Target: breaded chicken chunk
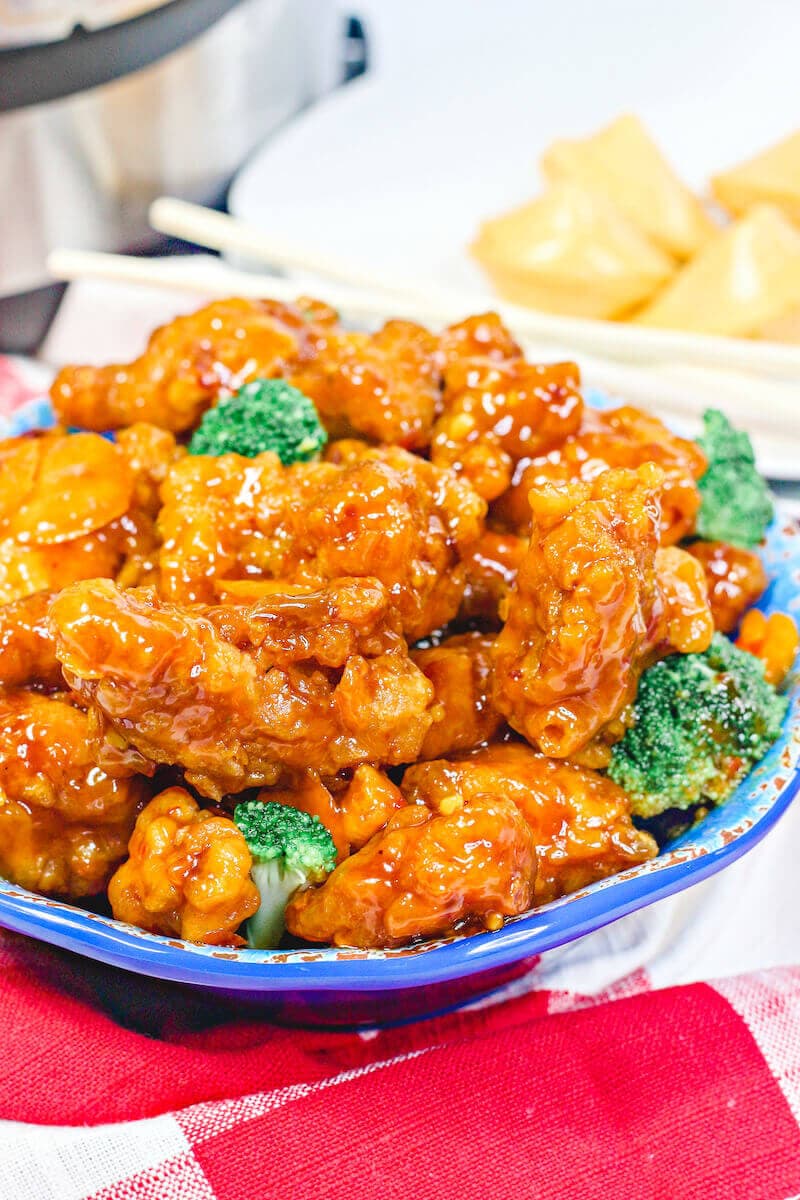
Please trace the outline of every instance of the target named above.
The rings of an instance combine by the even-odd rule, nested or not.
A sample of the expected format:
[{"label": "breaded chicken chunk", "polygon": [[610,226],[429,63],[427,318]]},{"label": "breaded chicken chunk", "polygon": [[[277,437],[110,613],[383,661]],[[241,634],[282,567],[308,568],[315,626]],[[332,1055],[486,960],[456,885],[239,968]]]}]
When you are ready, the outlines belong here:
[{"label": "breaded chicken chunk", "polygon": [[233,821],[220,814],[201,809],[186,790],[174,786],[154,797],[139,815],[130,841],[129,856],[112,877],[108,893],[114,917],[146,930],[195,942],[216,945],[242,944],[235,930],[259,908],[259,895],[250,875],[252,859],[243,835]]},{"label": "breaded chicken chunk", "polygon": [[136,479],[121,449],[95,434],[50,434],[9,439],[0,445],[0,604],[43,590],[55,590],[75,580],[114,573],[123,557],[119,519],[130,510]]},{"label": "breaded chicken chunk", "polygon": [[55,655],[55,647],[48,621],[49,607],[55,593],[37,592],[18,600],[0,606],[0,688],[35,687],[44,691],[63,689],[64,685],[60,664]]},{"label": "breaded chicken chunk", "polygon": [[436,354],[437,364],[444,376],[450,366],[463,359],[479,359],[483,361],[498,362],[519,358],[522,354],[522,350],[496,312],[489,311],[484,313],[472,315],[459,322],[449,325],[439,334]]},{"label": "breaded chicken chunk", "polygon": [[428,445],[440,397],[439,374],[435,353],[438,339],[424,327],[408,321],[391,320],[374,334],[333,330],[316,343],[316,353],[299,368],[289,372],[290,382],[313,400],[323,422],[334,437],[344,437],[356,434],[373,441],[417,450]]},{"label": "breaded chicken chunk", "polygon": [[286,468],[269,452],[254,458],[189,456],[173,467],[162,489],[164,504],[158,521],[164,543],[160,558],[160,588],[165,598],[182,603],[214,603],[229,581],[280,580],[319,587],[342,576],[369,576],[379,579],[390,595],[410,642],[445,624],[457,614],[466,579],[462,560],[481,533],[485,504],[464,481],[395,446],[372,450],[359,444],[346,463],[300,463]]},{"label": "breaded chicken chunk", "polygon": [[523,912],[532,904],[537,864],[533,833],[513,802],[500,796],[484,797],[436,813],[422,805],[410,805],[397,812],[363,848],[336,867],[321,886],[296,893],[285,910],[288,931],[309,941],[361,947],[389,947],[403,945],[416,938],[432,937],[462,930],[501,927],[503,918]]},{"label": "breaded chicken chunk", "polygon": [[125,586],[154,581],[159,542],[154,521],[160,506],[159,488],[171,464],[182,454],[171,434],[144,423],[120,431],[116,444],[94,433],[65,434],[57,433],[11,439],[0,445],[0,604],[44,590],[56,590],[78,580],[96,577],[117,577]]},{"label": "breaded chicken chunk", "polygon": [[15,883],[39,892],[77,897],[101,893],[118,863],[122,860],[137,812],[148,795],[145,779],[111,776],[98,766],[92,752],[89,721],[85,713],[65,699],[21,691],[0,692],[0,872]]},{"label": "breaded chicken chunk", "polygon": [[189,315],[180,316],[153,332],[142,355],[130,363],[101,366],[66,366],[58,373],[50,392],[56,414],[63,423],[97,431],[116,429],[144,420],[177,434],[189,431],[216,399],[231,394],[250,379],[285,375],[289,363],[297,363],[314,352],[314,343],[337,320],[334,311],[313,301],[300,301],[295,306],[274,301],[231,298],[214,302]]},{"label": "breaded chicken chunk", "polygon": [[498,532],[486,529],[465,558],[466,584],[458,620],[477,621],[497,628],[501,625],[500,609],[516,578],[517,572],[527,550],[528,539],[509,533]]},{"label": "breaded chicken chunk", "polygon": [[560,484],[578,481],[590,482],[608,468],[636,468],[648,462],[657,462],[664,475],[661,504],[660,539],[663,545],[675,544],[693,531],[701,498],[696,483],[706,468],[705,455],[697,444],[673,434],[659,419],[632,406],[600,411],[587,406],[583,409],[580,427],[558,446],[518,462],[510,488],[493,507],[493,517],[507,528],[521,534],[527,534],[530,528],[528,497],[531,488],[547,483]]},{"label": "breaded chicken chunk", "polygon": [[247,608],[225,607],[204,613],[172,605],[148,591],[123,591],[106,580],[79,584],[63,591],[49,609],[65,680],[93,710],[114,747],[130,746],[147,762],[179,765],[188,782],[212,799],[250,787],[276,784],[285,769],[303,770],[312,763],[320,773],[331,775],[362,762],[397,763],[413,760],[438,712],[431,684],[409,658],[404,640],[396,631],[385,588],[375,580],[344,580],[317,594],[272,596]]},{"label": "breaded chicken chunk", "polygon": [[448,638],[432,648],[412,651],[412,659],[433,685],[435,698],[442,709],[442,716],[429,729],[418,756],[422,759],[438,758],[448,754],[470,749],[492,738],[505,720],[493,702],[491,647],[495,638],[479,633],[469,633]]},{"label": "breaded chicken chunk", "polygon": [[729,633],[736,629],[743,615],[760,597],[766,589],[768,582],[767,573],[757,552],[718,541],[695,541],[687,546],[688,553],[700,563],[705,574],[710,604],[716,628],[724,633]]},{"label": "breaded chicken chunk", "polygon": [[579,430],[583,408],[578,367],[573,363],[533,364],[521,357],[500,362],[489,360],[458,360],[445,371],[443,399],[444,412],[434,427],[431,448],[431,461],[436,465],[450,467],[469,481],[478,493],[487,500],[493,500],[502,495],[511,484],[517,463],[548,451]]},{"label": "breaded chicken chunk", "polygon": [[672,649],[700,651],[709,644],[713,631],[704,578],[686,553],[671,547],[666,560],[658,560],[662,472],[652,462],[634,470],[614,470],[600,474],[594,482],[536,488],[531,490],[532,528],[530,546],[509,597],[505,624],[494,645],[495,703],[511,725],[544,754],[568,758],[583,748],[633,700],[641,671],[660,654]]},{"label": "breaded chicken chunk", "polygon": [[402,790],[410,804],[424,804],[435,810],[453,803],[453,796],[468,804],[478,797],[503,797],[514,801],[533,832],[539,864],[533,901],[541,905],[652,857],[658,852],[654,838],[632,826],[629,801],[621,788],[596,772],[541,756],[524,743],[504,743],[482,748],[467,755],[410,766],[403,777]]}]

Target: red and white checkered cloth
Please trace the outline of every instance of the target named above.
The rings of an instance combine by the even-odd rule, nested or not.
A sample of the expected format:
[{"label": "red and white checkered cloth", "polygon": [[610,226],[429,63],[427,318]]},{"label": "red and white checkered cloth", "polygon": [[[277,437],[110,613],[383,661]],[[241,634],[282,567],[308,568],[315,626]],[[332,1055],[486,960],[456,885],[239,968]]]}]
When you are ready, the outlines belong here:
[{"label": "red and white checkered cloth", "polygon": [[417,1025],[370,1034],[287,1030],[245,1019],[202,1031],[164,1009],[159,1038],[126,1028],[91,1000],[76,959],[10,935],[0,937],[0,1112],[5,1118],[53,1127],[0,1123],[0,1196],[5,1200],[247,1200],[317,1196],[330,1200],[491,1200],[651,1197],[679,1200],[783,1200],[800,1195],[800,967],[649,992],[644,971],[605,995],[590,999],[539,991]]}]

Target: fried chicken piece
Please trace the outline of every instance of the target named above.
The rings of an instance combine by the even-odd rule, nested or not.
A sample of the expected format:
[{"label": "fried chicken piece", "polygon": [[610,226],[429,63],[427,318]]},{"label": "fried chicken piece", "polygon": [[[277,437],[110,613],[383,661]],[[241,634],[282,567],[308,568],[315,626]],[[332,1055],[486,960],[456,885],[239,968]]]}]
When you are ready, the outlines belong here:
[{"label": "fried chicken piece", "polygon": [[140,778],[113,778],[98,767],[90,749],[89,721],[85,713],[66,700],[22,691],[0,692],[0,871],[7,879],[37,892],[77,897],[101,893],[117,864],[123,859],[137,810],[146,798],[146,782]]},{"label": "fried chicken piece", "polygon": [[396,619],[384,587],[375,579],[342,577],[318,592],[308,586],[285,589],[280,583],[273,584],[271,592],[251,604],[226,604],[198,609],[225,641],[250,655],[261,673],[276,665],[283,667],[313,662],[323,669],[340,668],[354,655],[375,657],[390,651],[405,654],[407,645],[398,631]]},{"label": "fried chicken piece", "polygon": [[259,908],[259,893],[250,876],[252,861],[245,839],[235,823],[223,815],[200,809],[189,793],[180,787],[171,787],[153,798],[139,815],[130,841],[129,856],[109,882],[108,897],[115,918],[151,932],[180,937],[191,942],[214,945],[242,944],[235,930]]},{"label": "fried chicken piece", "polygon": [[77,580],[115,576],[124,558],[124,539],[115,525],[73,541],[44,546],[24,545],[11,539],[0,539],[0,604],[5,604],[43,590],[56,591]]},{"label": "fried chicken piece", "polygon": [[714,620],[709,598],[705,574],[700,563],[680,547],[659,547],[655,555],[655,571],[658,589],[663,606],[660,628],[653,631],[653,637],[660,637],[660,642],[653,643],[657,656],[677,650],[681,653],[695,653],[705,651],[710,644],[714,630]]},{"label": "fried chicken piece", "polygon": [[451,621],[457,612],[464,589],[465,570],[461,560],[480,535],[485,505],[465,482],[396,447],[351,449],[347,463],[299,463],[285,469],[271,453],[248,459],[233,454],[219,457],[190,456],[173,466],[162,490],[164,504],[158,521],[164,542],[160,559],[161,591],[170,601],[212,603],[231,580],[281,579],[288,583],[315,586],[346,575],[378,577],[390,593],[410,642]]},{"label": "fried chicken piece", "polygon": [[63,689],[64,683],[60,664],[55,656],[55,648],[48,621],[48,611],[54,592],[38,592],[0,607],[0,688],[35,687],[44,690]]},{"label": "fried chicken piece", "polygon": [[95,434],[51,434],[7,440],[0,449],[0,604],[44,590],[57,590],[77,580],[96,577],[118,577],[124,584],[137,583],[153,577],[159,544],[153,520],[159,507],[158,486],[172,460],[180,453],[171,435],[143,424],[122,432],[116,445]]},{"label": "fried chicken piece", "polygon": [[0,487],[0,603],[5,604],[42,590],[56,590],[77,579],[114,574],[122,556],[118,520],[128,507],[133,491],[133,478],[121,453],[107,441],[94,434],[11,439],[0,449],[0,475],[4,486]]},{"label": "fried chicken piece", "polygon": [[442,373],[458,361],[466,359],[479,359],[492,362],[500,362],[521,357],[522,351],[496,312],[490,311],[468,317],[462,321],[446,327],[439,336],[436,354],[437,365]]},{"label": "fried chicken piece", "polygon": [[435,465],[450,467],[469,481],[478,493],[487,500],[495,500],[510,487],[516,463],[544,453],[578,431],[583,407],[578,367],[573,363],[533,364],[520,357],[500,362],[474,359],[456,360],[445,372],[443,397],[444,413],[435,424],[431,445],[431,460]]},{"label": "fried chicken piece", "polygon": [[513,801],[494,795],[436,813],[419,804],[400,809],[362,849],[337,866],[321,886],[296,893],[287,906],[286,921],[290,933],[310,941],[369,948],[401,946],[416,938],[440,936],[459,931],[501,927],[503,917],[523,913],[532,903],[536,870],[536,854],[532,832]]},{"label": "fried chicken piece", "polygon": [[347,438],[355,434],[371,441],[421,451],[429,446],[434,422],[442,408],[442,373],[461,359],[479,357],[488,364],[520,355],[520,350],[495,313],[487,313],[449,327],[437,336],[415,323],[393,319],[375,334],[334,331],[316,343],[316,351],[302,368],[290,373],[291,382],[313,399],[329,432],[335,438]]},{"label": "fried chicken piece", "polygon": [[736,628],[745,612],[756,602],[766,589],[768,578],[758,553],[721,542],[696,541],[687,546],[688,553],[698,560],[704,571],[708,589],[709,601],[716,629],[728,634]]},{"label": "fried chicken piece", "polygon": [[118,430],[116,437],[116,444],[126,460],[134,476],[134,494],[132,500],[133,507],[155,518],[161,505],[160,489],[172,465],[186,454],[185,447],[179,446],[172,432],[146,422],[138,422]]},{"label": "fried chicken piece", "polygon": [[154,331],[143,354],[131,363],[102,366],[66,366],[58,373],[50,392],[55,412],[62,423],[103,432],[145,420],[177,434],[190,430],[213,401],[233,393],[250,379],[285,375],[289,366],[314,353],[314,343],[335,325],[335,314],[325,306],[301,300],[295,306],[274,301],[232,298],[217,301],[189,315],[181,316]]},{"label": "fried chicken piece", "polygon": [[70,541],[98,530],[123,514],[129,508],[134,486],[134,477],[122,452],[107,440],[91,433],[69,435],[49,433],[39,436],[28,436],[5,440],[0,451],[0,533],[23,544],[52,545]]},{"label": "fried chicken piece", "polygon": [[122,591],[106,580],[75,585],[58,595],[49,613],[67,683],[96,711],[101,728],[116,746],[131,745],[146,761],[181,766],[190,784],[212,799],[253,786],[274,785],[286,769],[314,768],[327,776],[365,761],[390,764],[414,760],[437,711],[430,683],[409,658],[404,641],[395,630],[386,592],[376,580],[344,580],[317,594],[274,596],[250,607],[210,610],[208,616],[172,605],[149,592]]},{"label": "fried chicken piece", "polygon": [[405,801],[400,790],[385,774],[369,764],[361,764],[355,771],[351,780],[343,792],[335,798],[341,815],[341,829],[349,844],[351,853],[360,849],[389,821],[396,811],[405,806]]},{"label": "fried chicken piece", "polygon": [[661,566],[665,579],[660,582],[657,557],[662,473],[652,462],[636,469],[607,471],[590,483],[575,483],[561,487],[545,486],[531,491],[532,525],[531,543],[508,600],[506,622],[494,645],[495,704],[517,731],[544,753],[559,758],[573,756],[620,714],[635,694],[639,674],[659,654],[670,650],[701,650],[707,646],[713,631],[702,578],[693,565],[684,571],[686,554],[674,548]]},{"label": "fried chicken piece", "polygon": [[534,904],[543,904],[653,857],[658,852],[654,838],[632,826],[628,797],[614,782],[592,771],[541,756],[524,744],[496,744],[453,759],[422,763],[407,768],[401,788],[410,804],[424,804],[436,811],[451,804],[455,795],[468,806],[478,797],[512,799],[531,828],[536,845],[538,868],[534,896]]},{"label": "fried chicken piece", "polygon": [[436,647],[412,651],[411,658],[432,683],[436,700],[442,706],[443,716],[430,727],[417,757],[423,759],[439,758],[449,754],[470,749],[491,739],[505,721],[493,703],[492,693],[492,662],[491,651],[494,637],[473,632],[447,638]]},{"label": "fried chicken piece", "polygon": [[292,806],[320,819],[331,834],[340,861],[359,849],[377,832],[381,829],[395,812],[407,804],[401,792],[383,772],[368,764],[360,764],[348,782],[329,781],[327,787],[315,771],[304,771],[287,785],[261,790],[258,798],[264,802],[272,801]]},{"label": "fried chicken piece", "polygon": [[696,482],[706,469],[706,459],[697,443],[677,437],[656,417],[630,406],[600,412],[587,406],[583,411],[580,429],[548,453],[538,454],[528,462],[520,459],[510,488],[492,507],[493,518],[516,533],[527,534],[530,527],[529,490],[547,483],[561,484],[578,481],[590,482],[608,468],[635,468],[651,461],[657,463],[664,473],[660,541],[665,545],[675,544],[692,532],[701,501]]},{"label": "fried chicken piece", "polygon": [[458,620],[469,621],[477,620],[500,628],[500,608],[516,578],[517,573],[528,546],[528,540],[513,534],[486,530],[465,557],[466,583]]},{"label": "fried chicken piece", "polygon": [[439,374],[436,362],[437,338],[422,326],[407,321],[391,320],[374,334],[333,330],[317,343],[315,355],[288,375],[289,381],[313,400],[326,427],[334,438],[356,433],[376,442],[416,449],[427,447],[439,400]]}]

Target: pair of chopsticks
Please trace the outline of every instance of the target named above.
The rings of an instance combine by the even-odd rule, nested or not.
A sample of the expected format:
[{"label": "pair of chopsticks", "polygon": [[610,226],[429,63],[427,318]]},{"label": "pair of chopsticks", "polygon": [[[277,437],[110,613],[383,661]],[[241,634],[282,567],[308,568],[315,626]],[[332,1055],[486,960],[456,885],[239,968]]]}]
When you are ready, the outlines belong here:
[{"label": "pair of chopsticks", "polygon": [[[370,323],[398,315],[430,325],[443,325],[488,308],[496,309],[530,355],[555,354],[578,358],[588,383],[681,417],[696,418],[704,407],[718,406],[755,437],[778,443],[785,452],[787,439],[797,442],[800,455],[800,346],[649,329],[607,322],[551,316],[489,297],[439,289],[412,290],[331,255],[320,256],[224,214],[176,199],[160,198],[150,206],[150,223],[156,231],[278,270],[297,272],[326,280],[323,297],[351,320]],[[199,292],[205,296],[234,295],[292,300],[298,295],[298,281],[206,262],[182,262],[180,272],[170,262],[82,251],[56,250],[47,261],[52,274],[63,281],[91,277]]]},{"label": "pair of chopsticks", "polygon": [[[166,196],[153,202],[148,216],[154,230],[209,249],[239,256],[269,266],[271,287],[275,270],[306,273],[344,287],[348,310],[355,315],[382,318],[395,306],[408,318],[443,324],[492,306],[520,337],[598,355],[621,362],[645,364],[679,362],[700,367],[748,371],[767,376],[800,380],[800,346],[650,329],[610,322],[553,316],[478,294],[439,289],[413,289],[393,283],[334,256],[317,254],[261,231],[231,216]],[[49,268],[57,278],[68,279],[89,275],[154,283],[167,282],[155,276],[157,259],[137,270],[126,256],[96,255],[90,252],[56,250],[50,255]],[[214,277],[182,275],[183,286],[190,290],[219,289],[222,277],[215,273]],[[259,276],[232,271],[230,278],[239,280],[249,296],[263,295],[264,282]]]}]

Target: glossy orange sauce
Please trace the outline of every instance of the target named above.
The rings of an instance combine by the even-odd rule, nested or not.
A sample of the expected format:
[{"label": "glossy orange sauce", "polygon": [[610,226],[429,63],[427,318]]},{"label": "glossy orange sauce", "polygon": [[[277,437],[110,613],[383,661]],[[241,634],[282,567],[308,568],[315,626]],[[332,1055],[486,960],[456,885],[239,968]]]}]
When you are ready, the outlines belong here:
[{"label": "glossy orange sauce", "polygon": [[631,822],[629,802],[624,792],[608,779],[592,771],[537,755],[529,746],[518,743],[503,743],[476,750],[466,756],[411,766],[403,780],[403,791],[410,802],[439,809],[456,797],[467,803],[478,797],[504,797],[514,801],[533,833],[539,859],[535,887],[535,903],[544,903],[654,856],[657,848],[649,834],[637,830]]},{"label": "glossy orange sauce", "polygon": [[201,809],[185,789],[174,787],[157,795],[138,817],[130,843],[128,859],[117,871],[109,884],[109,898],[115,918],[158,933],[179,936],[195,942],[221,945],[239,943],[234,931],[258,909],[258,892],[250,876],[252,859],[239,828],[229,818]]},{"label": "glossy orange sauce", "polygon": [[46,893],[79,897],[103,891],[113,870],[125,855],[136,812],[146,798],[147,788],[143,779],[111,776],[95,764],[88,715],[65,699],[20,691],[0,692],[0,873],[25,887]]},{"label": "glossy orange sauce", "polygon": [[722,542],[696,541],[687,546],[688,551],[702,565],[706,579],[710,604],[716,628],[725,633],[730,633],[735,629],[744,613],[761,595],[767,587],[767,576],[760,558],[756,552],[733,546]]},{"label": "glossy orange sauce", "polygon": [[536,861],[533,835],[514,804],[506,799],[481,797],[450,812],[437,814],[420,804],[403,808],[359,851],[344,861],[320,888],[301,891],[290,901],[286,915],[288,929],[295,935],[310,941],[366,947],[399,945],[415,937],[433,936],[464,926],[498,927],[503,917],[524,911],[532,903]]}]

